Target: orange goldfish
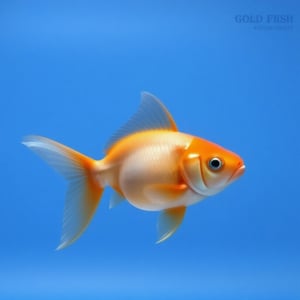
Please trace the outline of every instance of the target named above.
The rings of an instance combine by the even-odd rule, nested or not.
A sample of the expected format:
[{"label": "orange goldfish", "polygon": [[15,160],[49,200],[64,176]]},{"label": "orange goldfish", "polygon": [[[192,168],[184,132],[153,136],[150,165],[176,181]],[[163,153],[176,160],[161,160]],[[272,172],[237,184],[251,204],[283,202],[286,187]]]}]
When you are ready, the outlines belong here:
[{"label": "orange goldfish", "polygon": [[143,92],[142,101],[138,110],[132,117],[109,141],[105,150],[106,156],[100,160],[94,160],[70,148],[50,139],[39,136],[28,136],[24,138],[23,143],[43,158],[69,181],[65,207],[61,242],[57,249],[65,248],[78,239],[87,227],[95,212],[105,187],[109,186],[113,188],[114,193],[109,206],[113,207],[125,199],[136,208],[148,211],[161,211],[158,223],[158,243],[167,239],[176,231],[182,222],[187,207],[221,191],[244,173],[245,167],[243,160],[236,154],[204,139],[178,131],[174,120],[164,105],[154,96],[149,93]]}]

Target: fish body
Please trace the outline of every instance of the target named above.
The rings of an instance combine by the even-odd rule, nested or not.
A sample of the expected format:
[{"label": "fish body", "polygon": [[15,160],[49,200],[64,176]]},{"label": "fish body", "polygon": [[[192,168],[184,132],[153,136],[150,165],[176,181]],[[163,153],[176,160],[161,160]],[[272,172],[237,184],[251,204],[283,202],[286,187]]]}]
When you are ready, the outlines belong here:
[{"label": "fish body", "polygon": [[159,242],[166,240],[176,231],[183,219],[187,207],[219,192],[243,174],[245,168],[243,160],[236,154],[204,139],[180,132],[169,112],[157,98],[148,93],[142,93],[142,102],[136,114],[112,137],[106,148],[106,156],[100,160],[93,160],[68,147],[46,138],[38,136],[30,136],[25,138],[23,143],[42,157],[70,181],[66,202],[62,237],[59,249],[66,247],[75,241],[82,233],[89,223],[98,205],[104,188],[108,186],[112,187],[115,191],[109,207],[114,207],[125,199],[138,209],[149,211],[162,211],[158,223]]},{"label": "fish body", "polygon": [[[180,161],[186,149],[192,140],[191,136],[179,132],[157,131],[152,130],[147,132],[142,132],[124,139],[110,152],[109,152],[104,160],[99,163],[98,180],[102,186],[108,185],[112,187],[117,191],[134,206],[142,210],[157,211],[181,205],[185,202],[197,201],[199,197],[188,188],[178,190],[178,196],[173,190],[168,191],[168,187],[182,186],[185,182],[182,176],[180,165]],[[188,189],[194,197],[186,198]],[[102,172],[101,165],[107,172]],[[163,189],[164,185],[167,189]]]}]

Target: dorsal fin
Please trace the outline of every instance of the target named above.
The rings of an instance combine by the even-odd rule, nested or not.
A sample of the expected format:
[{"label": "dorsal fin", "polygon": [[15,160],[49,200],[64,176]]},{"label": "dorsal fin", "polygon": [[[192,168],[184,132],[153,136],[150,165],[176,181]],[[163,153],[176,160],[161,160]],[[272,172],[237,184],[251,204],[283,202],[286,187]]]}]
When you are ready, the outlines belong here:
[{"label": "dorsal fin", "polygon": [[105,149],[106,152],[118,141],[124,137],[133,133],[138,132],[156,129],[161,129],[173,131],[177,131],[177,127],[175,122],[165,106],[160,102],[160,100],[153,95],[147,92],[142,92],[141,97],[141,103],[136,113],[130,118],[128,122],[121,127],[111,138],[108,142]]}]

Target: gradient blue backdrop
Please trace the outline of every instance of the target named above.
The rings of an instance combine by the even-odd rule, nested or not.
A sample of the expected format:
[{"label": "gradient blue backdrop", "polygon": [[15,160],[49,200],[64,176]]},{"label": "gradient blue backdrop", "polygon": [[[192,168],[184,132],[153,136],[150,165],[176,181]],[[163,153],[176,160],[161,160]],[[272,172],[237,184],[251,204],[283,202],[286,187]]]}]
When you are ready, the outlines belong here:
[{"label": "gradient blue backdrop", "polygon": [[[76,1],[28,2],[3,0],[0,4],[0,154],[1,174],[0,229],[0,299],[217,299],[300,299],[300,251],[299,143],[300,59],[299,2],[294,1]],[[242,178],[220,194],[188,209],[183,225],[171,239],[155,246],[157,214],[140,211],[126,204],[108,211],[108,202],[111,192],[107,190],[95,217],[85,234],[71,247],[62,251],[53,251],[59,242],[66,186],[64,180],[34,154],[19,143],[26,134],[40,134],[60,141],[94,158],[101,158],[106,140],[137,110],[142,90],[154,93],[166,104],[181,130],[212,140],[240,154],[246,162],[247,171]],[[293,14],[293,24],[273,24],[267,28],[255,28],[255,23],[237,23],[235,15]]]}]

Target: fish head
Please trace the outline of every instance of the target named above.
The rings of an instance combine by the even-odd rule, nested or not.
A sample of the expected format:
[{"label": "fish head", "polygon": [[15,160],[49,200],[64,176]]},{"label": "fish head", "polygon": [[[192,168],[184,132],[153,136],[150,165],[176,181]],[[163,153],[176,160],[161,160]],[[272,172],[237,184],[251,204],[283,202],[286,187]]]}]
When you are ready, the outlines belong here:
[{"label": "fish head", "polygon": [[188,185],[195,191],[201,195],[208,196],[218,193],[241,176],[245,170],[245,165],[242,158],[236,154],[218,145],[200,138],[195,138],[191,144],[187,149],[186,154],[182,162],[183,176],[187,182]]}]

